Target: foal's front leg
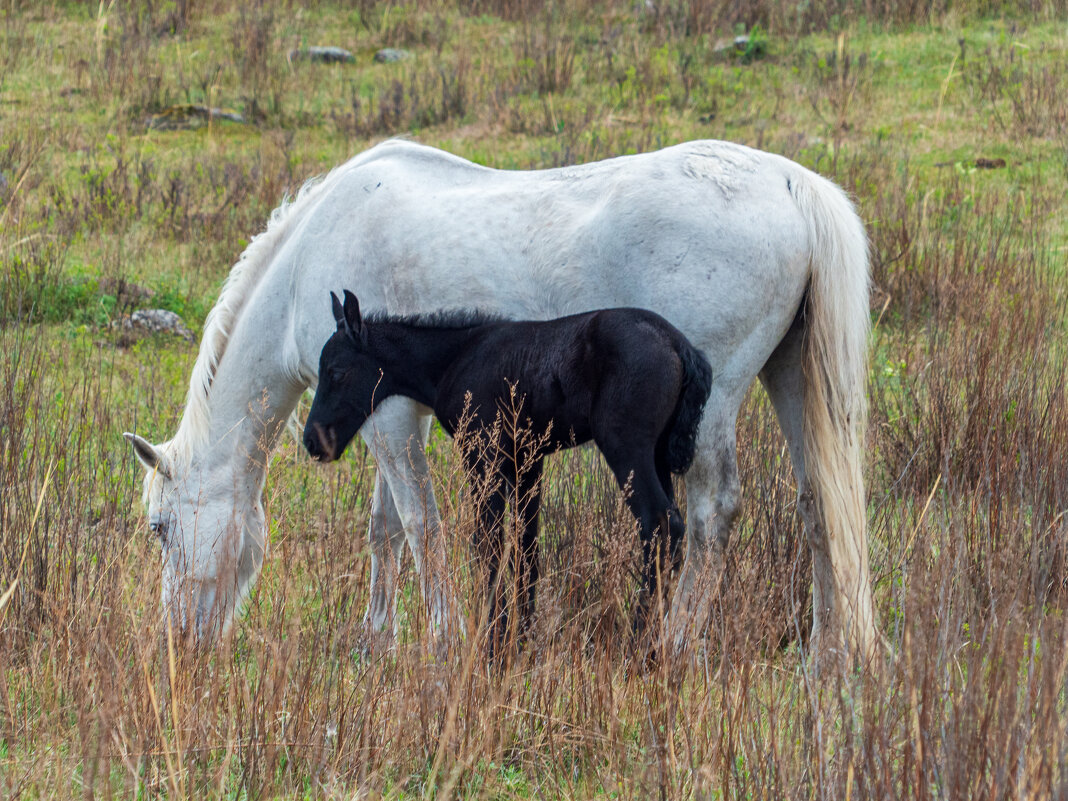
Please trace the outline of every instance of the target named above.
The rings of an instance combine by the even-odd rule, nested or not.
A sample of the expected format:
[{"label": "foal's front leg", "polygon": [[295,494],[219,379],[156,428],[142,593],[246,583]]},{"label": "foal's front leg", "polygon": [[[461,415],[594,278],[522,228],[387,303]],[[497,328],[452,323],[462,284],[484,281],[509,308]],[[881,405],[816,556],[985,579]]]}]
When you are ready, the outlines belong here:
[{"label": "foal's front leg", "polygon": [[540,509],[540,484],[543,471],[544,458],[539,457],[532,462],[518,478],[514,509],[518,529],[521,535],[517,576],[521,632],[524,636],[531,625],[535,608],[536,587],[540,572],[538,552],[538,536]]},{"label": "foal's front leg", "polygon": [[504,519],[508,486],[493,463],[487,458],[483,449],[476,445],[464,455],[476,509],[475,525],[472,537],[472,546],[480,578],[485,581],[484,600],[488,633],[488,655],[492,659],[503,643],[507,628],[507,600],[502,572],[502,563],[506,546],[504,535]]},{"label": "foal's front leg", "polygon": [[488,631],[488,657],[493,659],[505,643],[508,629],[508,595],[505,584],[506,564],[504,558],[507,545],[504,536],[504,515],[506,507],[505,488],[500,486],[491,490],[480,506],[478,521],[474,535],[474,548],[482,564],[486,582],[487,623]]}]

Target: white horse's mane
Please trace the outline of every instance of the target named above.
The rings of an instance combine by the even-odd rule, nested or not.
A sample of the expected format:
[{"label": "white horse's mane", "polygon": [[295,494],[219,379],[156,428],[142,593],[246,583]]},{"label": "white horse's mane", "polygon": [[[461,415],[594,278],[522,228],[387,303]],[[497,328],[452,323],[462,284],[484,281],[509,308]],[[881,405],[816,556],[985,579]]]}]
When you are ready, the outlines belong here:
[{"label": "white horse's mane", "polygon": [[178,464],[189,465],[196,451],[206,444],[209,436],[210,416],[209,401],[212,384],[236,322],[275,254],[301,212],[328,187],[350,163],[342,165],[324,175],[316,176],[306,181],[294,197],[287,195],[271,214],[266,229],[251,240],[226,278],[217,301],[206,318],[200,348],[191,376],[182,418],[175,436],[166,446],[169,457]]}]

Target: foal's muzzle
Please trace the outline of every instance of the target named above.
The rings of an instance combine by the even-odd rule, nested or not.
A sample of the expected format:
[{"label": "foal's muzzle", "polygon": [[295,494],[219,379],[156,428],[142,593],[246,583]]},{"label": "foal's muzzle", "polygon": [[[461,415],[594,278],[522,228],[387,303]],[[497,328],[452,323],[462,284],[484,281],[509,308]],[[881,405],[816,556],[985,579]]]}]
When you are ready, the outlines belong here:
[{"label": "foal's muzzle", "polygon": [[312,423],[306,427],[303,440],[305,448],[314,459],[321,461],[332,461],[338,457],[336,450],[336,433],[333,427],[324,426],[318,423]]}]

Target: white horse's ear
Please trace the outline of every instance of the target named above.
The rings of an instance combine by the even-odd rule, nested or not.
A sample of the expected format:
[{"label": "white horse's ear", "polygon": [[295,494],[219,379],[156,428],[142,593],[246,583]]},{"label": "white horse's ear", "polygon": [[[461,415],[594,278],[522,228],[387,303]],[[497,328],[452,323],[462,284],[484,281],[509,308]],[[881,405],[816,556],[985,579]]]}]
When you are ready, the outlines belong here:
[{"label": "white horse's ear", "polygon": [[143,438],[129,432],[124,432],[123,436],[132,446],[136,456],[147,471],[157,471],[169,480],[171,475],[164,456],[156,447]]}]

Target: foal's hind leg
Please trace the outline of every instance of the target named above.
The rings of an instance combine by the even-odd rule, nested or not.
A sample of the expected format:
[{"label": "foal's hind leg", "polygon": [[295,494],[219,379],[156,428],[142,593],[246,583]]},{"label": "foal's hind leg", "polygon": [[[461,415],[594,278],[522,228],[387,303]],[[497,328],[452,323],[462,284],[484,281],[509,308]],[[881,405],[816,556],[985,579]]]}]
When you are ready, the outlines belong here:
[{"label": "foal's hind leg", "polygon": [[639,632],[646,628],[650,616],[655,610],[654,599],[659,599],[660,576],[671,568],[662,557],[666,550],[664,541],[670,538],[670,517],[674,504],[662,484],[652,447],[637,447],[628,442],[602,436],[596,440],[622,489],[630,488],[626,503],[639,523],[643,554],[642,567],[643,583],[635,623]]},{"label": "foal's hind leg", "polygon": [[669,565],[672,570],[678,567],[681,555],[681,546],[685,531],[685,522],[676,502],[672,476],[666,457],[666,438],[663,436],[657,447],[655,462],[657,474],[664,492],[670,503],[669,512],[669,535],[667,544],[668,548],[664,564]]},{"label": "foal's hind leg", "polygon": [[475,533],[476,551],[484,565],[486,579],[488,612],[487,619],[489,642],[488,654],[491,660],[499,653],[507,639],[509,612],[509,595],[505,583],[509,565],[514,555],[508,554],[509,558],[505,558],[509,543],[505,541],[503,524],[506,505],[506,489],[498,486],[482,504],[479,517],[480,521]]}]

